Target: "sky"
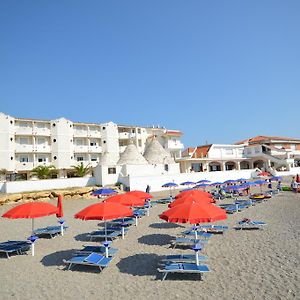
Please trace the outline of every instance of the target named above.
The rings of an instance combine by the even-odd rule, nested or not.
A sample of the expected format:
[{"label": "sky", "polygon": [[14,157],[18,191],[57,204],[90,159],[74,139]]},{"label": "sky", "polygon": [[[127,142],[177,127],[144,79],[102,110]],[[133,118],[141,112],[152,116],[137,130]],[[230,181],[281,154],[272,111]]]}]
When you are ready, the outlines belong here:
[{"label": "sky", "polygon": [[0,112],[16,117],[44,119],[53,119],[64,117],[73,121],[104,123],[110,121],[120,124],[144,126],[163,126],[167,128],[180,130],[184,133],[182,141],[186,147],[214,143],[231,143],[258,135],[273,135],[300,138],[300,1],[284,0],[191,0],[187,1],[169,0],[91,0],[87,1],[69,0],[0,0]]}]

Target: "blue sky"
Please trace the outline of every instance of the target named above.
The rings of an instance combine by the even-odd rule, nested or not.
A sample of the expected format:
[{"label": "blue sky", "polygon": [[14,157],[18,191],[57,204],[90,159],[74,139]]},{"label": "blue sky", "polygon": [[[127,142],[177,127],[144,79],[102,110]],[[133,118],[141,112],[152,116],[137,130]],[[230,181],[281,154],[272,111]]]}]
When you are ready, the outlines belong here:
[{"label": "blue sky", "polygon": [[138,125],[160,125],[172,129],[178,129],[184,132],[183,141],[186,147],[210,143],[230,143],[256,135],[271,135],[288,136],[300,138],[300,1],[258,0],[247,1],[199,0],[147,0],[82,1],[72,0],[25,1],[1,0],[0,8],[0,111],[18,117],[53,119],[63,116],[74,121],[103,123],[110,120],[119,124]]}]

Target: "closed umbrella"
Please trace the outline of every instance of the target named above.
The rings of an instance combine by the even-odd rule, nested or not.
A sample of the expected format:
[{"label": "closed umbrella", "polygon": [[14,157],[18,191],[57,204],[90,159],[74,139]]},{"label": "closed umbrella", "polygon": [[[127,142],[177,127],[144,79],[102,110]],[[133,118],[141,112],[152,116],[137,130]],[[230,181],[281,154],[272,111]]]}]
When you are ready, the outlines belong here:
[{"label": "closed umbrella", "polygon": [[64,220],[62,219],[63,215],[63,211],[62,202],[63,198],[62,195],[58,195],[57,206],[58,212],[57,210],[56,217],[60,220],[58,221],[60,224],[61,230],[61,234],[63,237],[64,233]]}]

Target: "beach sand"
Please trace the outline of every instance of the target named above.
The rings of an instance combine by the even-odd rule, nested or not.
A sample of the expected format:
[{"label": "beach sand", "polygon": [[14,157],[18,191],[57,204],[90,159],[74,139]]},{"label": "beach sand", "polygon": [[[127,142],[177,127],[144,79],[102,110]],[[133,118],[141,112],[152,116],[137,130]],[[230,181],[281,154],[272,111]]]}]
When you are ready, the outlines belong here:
[{"label": "beach sand", "polygon": [[[64,237],[59,236],[53,239],[39,239],[36,243],[36,255],[15,255],[8,259],[2,255],[0,261],[0,278],[1,284],[0,299],[142,299],[300,299],[299,275],[300,249],[300,195],[289,192],[282,192],[266,202],[229,216],[227,220],[214,223],[229,225],[230,229],[223,235],[214,235],[203,251],[210,259],[206,262],[212,272],[203,275],[203,280],[199,282],[199,277],[190,275],[169,275],[165,281],[161,281],[162,274],[157,271],[158,263],[164,254],[193,253],[193,250],[170,249],[170,240],[190,225],[186,224],[177,224],[167,223],[159,219],[158,215],[168,207],[164,205],[155,205],[150,212],[150,216],[141,218],[137,227],[131,227],[124,240],[120,239],[113,242],[112,246],[119,249],[111,264],[100,273],[97,268],[76,267],[67,271],[62,261],[71,257],[74,249],[81,249],[83,244],[99,244],[99,242],[88,242],[85,234],[97,229],[99,221],[83,221],[74,219],[73,215],[84,207],[99,200],[64,200],[64,208],[66,223],[69,227]],[[31,220],[27,219],[10,220],[1,218],[0,227],[2,241],[17,239],[23,240],[30,235]],[[267,226],[260,230],[246,231],[237,231],[231,228],[242,218],[249,218],[266,222]],[[35,219],[36,228],[56,224],[55,216]],[[0,207],[1,215],[13,205],[8,204]]]}]

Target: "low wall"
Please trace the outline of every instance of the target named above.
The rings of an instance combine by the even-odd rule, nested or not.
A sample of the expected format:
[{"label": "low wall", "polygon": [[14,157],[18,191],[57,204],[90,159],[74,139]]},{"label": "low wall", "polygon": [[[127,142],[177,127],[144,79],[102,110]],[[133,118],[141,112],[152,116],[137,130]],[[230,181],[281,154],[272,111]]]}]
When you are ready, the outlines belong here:
[{"label": "low wall", "polygon": [[[168,182],[174,182],[178,184],[178,185],[183,182],[188,181],[196,182],[204,179],[209,180],[212,182],[223,182],[226,180],[232,179],[232,180],[241,178],[250,179],[254,169],[247,170],[243,170],[237,171],[238,170],[229,171],[225,171],[190,173],[183,173],[171,175],[167,175],[167,174],[159,176],[160,175],[152,176],[131,176],[122,178],[120,181],[130,187],[130,190],[141,190],[145,191],[147,185],[150,185],[152,191],[157,191],[166,190],[166,188],[162,188],[162,185]],[[180,186],[180,188],[184,189],[184,186]]]},{"label": "low wall", "polygon": [[276,176],[288,176],[292,175],[293,176],[299,174],[300,176],[300,167],[294,167],[296,168],[291,168],[291,170],[289,171],[277,171],[275,172]]},{"label": "low wall", "polygon": [[[74,178],[56,179],[34,180],[22,181],[18,181],[8,182],[4,183],[4,187],[3,192],[8,193],[16,193],[33,191],[37,191],[57,189],[62,189],[76,187],[80,187],[91,186],[96,185],[96,179],[93,177],[85,177],[81,178]],[[0,186],[1,188],[1,183]]]}]

